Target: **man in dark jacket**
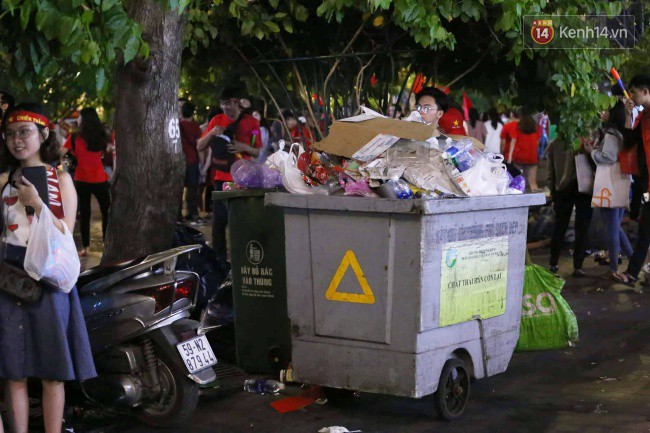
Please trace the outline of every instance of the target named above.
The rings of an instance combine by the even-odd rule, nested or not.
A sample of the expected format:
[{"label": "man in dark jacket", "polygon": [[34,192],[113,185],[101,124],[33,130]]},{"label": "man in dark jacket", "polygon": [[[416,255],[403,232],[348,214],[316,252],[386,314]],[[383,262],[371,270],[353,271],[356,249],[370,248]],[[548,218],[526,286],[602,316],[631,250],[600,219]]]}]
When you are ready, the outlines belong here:
[{"label": "man in dark jacket", "polygon": [[[637,153],[639,172],[638,180],[644,193],[644,200],[639,221],[639,236],[627,269],[624,275],[629,285],[636,283],[638,275],[644,264],[650,243],[650,200],[648,200],[648,181],[650,149],[650,75],[635,75],[629,83],[630,91],[630,99],[626,99],[626,125],[623,131],[624,139],[624,145],[627,149],[636,147]],[[644,110],[634,122],[633,117],[634,107],[643,106]]]}]

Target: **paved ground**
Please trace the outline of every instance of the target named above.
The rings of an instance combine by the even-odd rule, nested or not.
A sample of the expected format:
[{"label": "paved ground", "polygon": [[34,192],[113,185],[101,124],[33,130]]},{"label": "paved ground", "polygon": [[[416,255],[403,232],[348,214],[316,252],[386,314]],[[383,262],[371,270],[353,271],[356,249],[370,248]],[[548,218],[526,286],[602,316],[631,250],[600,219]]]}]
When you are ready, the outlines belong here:
[{"label": "paved ground", "polygon": [[[650,305],[647,293],[639,293],[612,286],[598,276],[605,271],[590,260],[587,269],[589,279],[568,279],[564,294],[578,317],[581,337],[578,347],[563,350],[515,354],[507,373],[473,383],[470,405],[464,418],[454,424],[437,421],[432,410],[432,402],[363,394],[348,405],[314,405],[295,413],[280,415],[268,405],[275,397],[248,394],[243,391],[224,397],[202,399],[192,425],[182,431],[221,433],[311,433],[325,426],[339,425],[369,433],[394,433],[455,432],[480,433],[515,432],[650,433]],[[533,255],[534,262],[545,263],[546,257],[543,251]],[[150,431],[141,428],[128,431],[132,433]],[[570,266],[566,257],[561,264]]]},{"label": "paved ground", "polygon": [[[202,397],[192,423],[177,432],[243,433],[248,432],[271,433],[313,433],[323,427],[337,425],[369,433],[422,433],[427,432],[482,433],[515,432],[650,433],[650,288],[643,293],[612,285],[602,277],[606,270],[588,259],[585,268],[589,277],[582,279],[568,278],[563,294],[574,310],[579,321],[581,338],[577,347],[554,351],[515,354],[507,373],[473,383],[470,405],[464,418],[456,423],[440,422],[435,416],[430,399],[414,400],[364,394],[346,405],[312,405],[298,412],[280,415],[268,405],[277,397],[246,394],[240,387],[224,393]],[[154,431],[143,427],[109,429],[112,422],[105,422],[104,427],[93,431],[123,431],[129,433],[141,433]],[[547,250],[532,251],[533,260],[540,264],[547,264]],[[570,275],[570,256],[561,261],[561,274]],[[300,390],[292,386],[283,395],[297,394]],[[93,254],[88,261],[90,265],[98,255]],[[95,223],[93,231],[96,240],[98,231]]]}]

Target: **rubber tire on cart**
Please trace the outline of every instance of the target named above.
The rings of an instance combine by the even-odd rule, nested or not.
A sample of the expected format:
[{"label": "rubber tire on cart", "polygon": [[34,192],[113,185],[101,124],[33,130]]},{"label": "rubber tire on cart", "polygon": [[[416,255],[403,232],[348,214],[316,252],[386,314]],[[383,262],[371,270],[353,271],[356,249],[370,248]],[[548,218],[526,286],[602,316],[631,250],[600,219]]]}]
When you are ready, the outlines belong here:
[{"label": "rubber tire on cart", "polygon": [[434,396],[434,404],[440,418],[447,421],[453,421],[462,417],[469,399],[470,389],[470,376],[465,364],[461,359],[453,358],[447,361],[442,370],[438,385],[438,389]]},{"label": "rubber tire on cart", "polygon": [[144,404],[141,408],[139,419],[148,425],[160,428],[170,428],[185,425],[190,421],[198,403],[199,397],[199,386],[187,377],[187,371],[165,357],[157,354],[158,371],[159,379],[164,390],[159,401]]}]

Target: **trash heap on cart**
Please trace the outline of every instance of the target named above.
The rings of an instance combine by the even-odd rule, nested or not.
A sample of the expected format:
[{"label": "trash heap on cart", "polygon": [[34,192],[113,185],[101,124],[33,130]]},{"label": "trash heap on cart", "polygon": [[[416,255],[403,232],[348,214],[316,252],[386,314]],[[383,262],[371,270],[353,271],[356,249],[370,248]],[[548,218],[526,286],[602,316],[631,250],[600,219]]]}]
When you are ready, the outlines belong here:
[{"label": "trash heap on cart", "polygon": [[239,159],[230,169],[234,182],[226,185],[224,189],[283,188],[292,193],[303,194],[336,195],[406,199],[417,198],[446,198],[514,194],[522,194],[525,189],[525,179],[515,167],[505,163],[502,154],[482,153],[483,144],[469,137],[440,134],[434,127],[421,123],[387,118],[368,110],[363,114],[334,122],[327,137],[306,150],[298,142],[288,146],[282,145],[279,151],[269,156],[264,163]]}]

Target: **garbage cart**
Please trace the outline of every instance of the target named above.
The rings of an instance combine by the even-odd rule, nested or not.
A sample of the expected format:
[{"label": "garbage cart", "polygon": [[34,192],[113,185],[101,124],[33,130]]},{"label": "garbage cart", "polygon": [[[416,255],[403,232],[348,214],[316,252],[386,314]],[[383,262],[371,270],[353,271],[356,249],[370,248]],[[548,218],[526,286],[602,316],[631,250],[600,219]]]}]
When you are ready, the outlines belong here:
[{"label": "garbage cart", "polygon": [[235,315],[235,340],[237,365],[250,373],[276,373],[287,365],[290,359],[291,345],[289,320],[287,314],[283,212],[280,208],[264,207],[265,190],[239,190],[213,193],[213,200],[222,200],[227,201],[230,232],[230,254],[232,267],[233,299]]},{"label": "garbage cart", "polygon": [[437,200],[399,200],[329,196],[310,196],[275,193],[266,195],[265,204],[284,208],[287,270],[288,311],[292,329],[292,361],[296,380],[326,387],[419,398],[435,393],[434,402],[442,418],[455,419],[463,413],[469,394],[469,382],[506,371],[518,339],[522,302],[528,207],[546,202],[542,194],[515,195]]}]

